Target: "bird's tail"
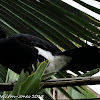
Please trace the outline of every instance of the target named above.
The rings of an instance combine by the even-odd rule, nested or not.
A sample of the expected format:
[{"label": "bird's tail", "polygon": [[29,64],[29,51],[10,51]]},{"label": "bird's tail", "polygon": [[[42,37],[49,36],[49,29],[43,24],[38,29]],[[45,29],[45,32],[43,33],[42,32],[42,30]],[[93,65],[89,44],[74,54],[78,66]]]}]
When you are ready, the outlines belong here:
[{"label": "bird's tail", "polygon": [[67,63],[67,65],[61,69],[65,70],[64,69],[68,70],[77,71],[88,71],[96,68],[100,68],[100,49],[94,46],[86,46],[88,47],[83,47],[70,50],[57,54],[59,55],[63,55],[67,57],[70,57],[71,59],[69,63]]}]

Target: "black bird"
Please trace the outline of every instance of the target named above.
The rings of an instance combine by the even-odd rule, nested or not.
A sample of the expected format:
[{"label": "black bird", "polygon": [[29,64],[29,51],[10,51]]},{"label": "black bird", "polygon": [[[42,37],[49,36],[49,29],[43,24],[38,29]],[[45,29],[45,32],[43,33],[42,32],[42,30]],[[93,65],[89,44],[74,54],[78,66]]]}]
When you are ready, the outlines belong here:
[{"label": "black bird", "polygon": [[44,49],[44,50],[52,52],[53,55],[56,52],[60,52],[60,50],[58,48],[48,41],[47,41],[35,36],[26,34],[17,34],[13,36],[6,38],[6,32],[1,29],[0,30],[0,64],[1,64],[11,69],[17,73],[20,73],[23,68],[26,72],[27,71],[31,72],[32,70],[32,64],[34,64],[37,60],[37,59],[41,62],[45,59],[47,59],[44,56],[38,55],[38,50],[35,48],[38,47]]},{"label": "black bird", "polygon": [[37,60],[37,58],[40,62],[44,60],[44,59],[48,59],[50,63],[46,69],[45,73],[57,72],[58,71],[62,69],[74,70],[79,71],[86,71],[91,70],[97,68],[99,68],[100,62],[100,49],[94,46],[90,47],[92,46],[83,47],[70,50],[63,52],[61,52],[58,48],[48,41],[47,41],[35,36],[26,34],[19,34],[12,36],[8,38],[5,37],[4,32],[5,31],[0,30],[0,64],[1,64],[11,69],[17,73],[20,73],[22,69],[23,69],[30,72],[32,71],[32,64],[34,64]]}]

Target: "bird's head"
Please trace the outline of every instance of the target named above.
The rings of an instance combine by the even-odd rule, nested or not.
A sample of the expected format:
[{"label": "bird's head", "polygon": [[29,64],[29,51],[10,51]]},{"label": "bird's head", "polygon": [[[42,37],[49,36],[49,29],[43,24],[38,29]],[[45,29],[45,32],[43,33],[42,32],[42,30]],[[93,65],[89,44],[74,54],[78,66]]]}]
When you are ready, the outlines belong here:
[{"label": "bird's head", "polygon": [[0,40],[2,38],[6,38],[7,36],[6,37],[6,32],[2,29],[0,27]]}]

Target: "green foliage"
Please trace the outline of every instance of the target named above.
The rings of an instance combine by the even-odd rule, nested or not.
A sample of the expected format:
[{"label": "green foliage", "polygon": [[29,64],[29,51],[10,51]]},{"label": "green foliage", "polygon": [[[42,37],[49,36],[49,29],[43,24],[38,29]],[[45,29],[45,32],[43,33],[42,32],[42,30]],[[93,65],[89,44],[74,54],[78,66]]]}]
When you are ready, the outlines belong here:
[{"label": "green foliage", "polygon": [[72,87],[68,87],[68,92],[71,97],[75,99],[81,99],[79,98],[83,99],[96,98],[96,95],[95,95],[84,86],[82,87],[76,86],[76,88],[80,91],[82,92],[79,92],[75,89]]},{"label": "green foliage", "polygon": [[[38,68],[36,72],[29,76],[26,81],[22,84],[20,88],[18,96],[20,94],[24,95],[22,94],[26,95],[24,94],[30,94],[30,95],[38,93],[40,86],[40,81],[44,71],[45,71],[46,66],[47,68],[48,62],[49,61],[46,61],[42,63],[41,64]],[[25,87],[26,87],[26,88],[25,89]]]},{"label": "green foliage", "polygon": [[25,73],[22,71],[15,86],[14,85],[13,90],[11,94],[16,96],[17,95],[20,88],[20,87],[25,80],[26,80],[29,75],[28,73]]},{"label": "green foliage", "polygon": [[[16,96],[16,100],[21,100],[19,99],[24,100],[25,100],[25,97],[22,96],[26,96],[27,99],[29,95],[30,100],[32,97],[32,95],[38,94],[39,93],[40,85],[41,78],[48,64],[48,61],[45,61],[41,63],[38,68],[36,72],[30,75],[28,75],[27,71],[25,74],[24,71],[22,71],[19,77],[17,82],[13,88],[13,91],[9,92],[7,92],[3,93],[7,95],[8,94],[13,96]],[[8,77],[9,76],[16,74],[15,75],[17,74],[15,73],[11,71],[7,72],[9,73]],[[12,98],[6,98],[3,100],[15,100],[15,98],[14,97]],[[12,81],[10,79],[9,77],[9,80],[7,76],[8,81]]]}]

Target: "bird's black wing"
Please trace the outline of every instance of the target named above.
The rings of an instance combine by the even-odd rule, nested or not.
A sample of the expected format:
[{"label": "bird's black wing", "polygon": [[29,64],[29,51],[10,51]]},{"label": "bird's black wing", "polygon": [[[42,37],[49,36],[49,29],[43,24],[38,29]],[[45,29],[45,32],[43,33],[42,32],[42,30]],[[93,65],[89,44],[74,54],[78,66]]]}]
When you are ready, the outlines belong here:
[{"label": "bird's black wing", "polygon": [[[36,36],[27,34],[17,34],[12,36],[11,37],[11,38],[15,38],[17,40],[21,43],[29,45],[34,47],[34,46],[38,47],[47,51],[49,51],[53,54],[55,54],[57,52],[61,52],[58,48],[46,39],[45,40]],[[2,38],[6,38],[6,31],[4,31],[0,26],[0,40]],[[9,36],[9,38],[10,38],[10,37]]]},{"label": "bird's black wing", "polygon": [[[46,51],[50,51],[53,55],[54,54],[58,52],[61,52],[57,47],[47,40],[42,39],[36,36],[27,34],[17,34],[13,36],[11,36],[17,39],[19,41],[21,41],[19,42],[33,47],[38,47]],[[44,60],[45,58],[43,56],[39,55],[38,58],[40,62]]]},{"label": "bird's black wing", "polygon": [[15,38],[22,43],[25,44],[32,46],[34,46],[38,47],[47,51],[49,51],[53,54],[57,53],[55,52],[60,52],[60,51],[57,47],[47,40],[42,39],[36,36],[27,34],[17,34],[13,36],[11,36]]}]

